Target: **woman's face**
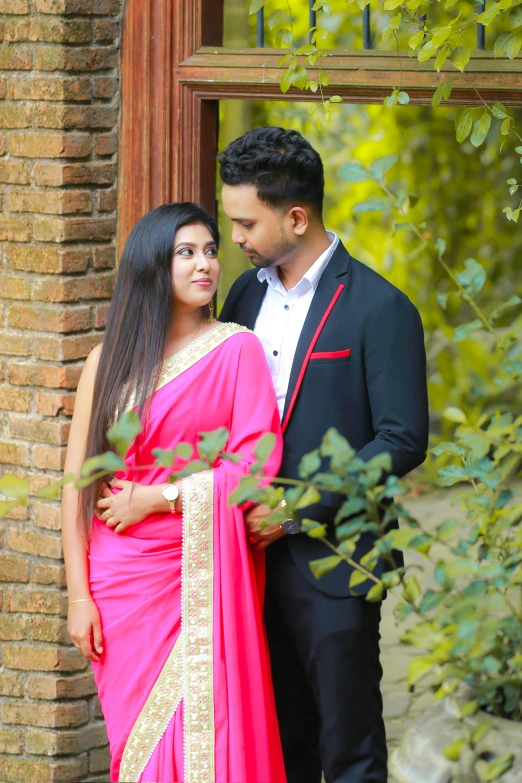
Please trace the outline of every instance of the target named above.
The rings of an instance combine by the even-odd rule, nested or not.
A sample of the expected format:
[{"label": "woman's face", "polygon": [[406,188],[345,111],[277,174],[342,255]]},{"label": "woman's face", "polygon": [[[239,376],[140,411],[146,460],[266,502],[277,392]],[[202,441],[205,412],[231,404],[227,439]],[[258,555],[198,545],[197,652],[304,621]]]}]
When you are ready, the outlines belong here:
[{"label": "woman's face", "polygon": [[185,309],[193,309],[207,305],[215,294],[218,285],[220,270],[216,244],[208,228],[200,222],[184,226],[176,232],[174,243],[174,252],[172,268],[173,296],[177,306],[185,306]]}]

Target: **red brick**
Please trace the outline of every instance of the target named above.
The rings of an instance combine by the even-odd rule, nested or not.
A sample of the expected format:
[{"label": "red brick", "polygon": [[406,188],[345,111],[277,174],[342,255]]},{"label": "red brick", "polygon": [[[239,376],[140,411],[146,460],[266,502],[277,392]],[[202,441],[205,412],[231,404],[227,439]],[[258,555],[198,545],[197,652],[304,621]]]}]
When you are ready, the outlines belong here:
[{"label": "red brick", "polygon": [[[5,753],[14,755],[23,753],[24,747],[24,738],[22,732],[16,732],[11,729],[7,730],[0,730],[0,753]],[[22,696],[22,693],[16,695]]]},{"label": "red brick", "polygon": [[22,467],[26,467],[30,464],[29,457],[29,452],[27,446],[13,443],[11,442],[0,442],[0,463],[5,465],[8,464],[16,465]]},{"label": "red brick", "polygon": [[0,294],[3,299],[9,299],[28,300],[30,297],[29,279],[25,277],[2,275],[0,278]]},{"label": "red brick", "polygon": [[113,246],[101,246],[93,249],[93,253],[92,268],[97,270],[114,268],[116,264],[116,248]]},{"label": "red brick", "polygon": [[117,54],[113,49],[84,47],[68,48],[50,45],[36,50],[35,69],[41,71],[63,70],[68,71],[93,71],[110,69],[117,67]]},{"label": "red brick", "polygon": [[44,337],[33,338],[33,351],[35,358],[47,361],[68,361],[86,358],[94,347],[100,343],[100,335],[96,333],[93,334],[68,336],[56,336],[48,335]]},{"label": "red brick", "polygon": [[40,41],[48,43],[88,43],[92,41],[93,28],[90,20],[82,19],[68,20],[33,16],[26,19],[15,19],[6,21],[3,31],[3,40],[11,42],[36,42]]},{"label": "red brick", "polygon": [[2,613],[0,616],[0,639],[6,641],[19,641],[24,639],[26,635],[27,625],[27,621],[25,618],[18,616],[10,616]]},{"label": "red brick", "polygon": [[48,388],[65,388],[76,389],[81,372],[81,366],[66,365],[66,366],[29,363],[22,364],[10,363],[8,372],[10,384],[24,386],[42,386]]},{"label": "red brick", "polygon": [[67,621],[61,618],[36,616],[31,619],[30,624],[31,636],[33,640],[48,642],[55,644],[71,644],[72,642],[67,630]]},{"label": "red brick", "polygon": [[32,118],[32,107],[18,104],[16,103],[4,103],[0,105],[0,128],[17,129],[30,127]]},{"label": "red brick", "polygon": [[35,521],[35,525],[42,528],[53,530],[61,530],[61,522],[60,507],[46,503],[39,503],[34,505]]},{"label": "red brick", "polygon": [[5,519],[8,519],[18,521],[23,521],[29,519],[29,514],[26,506],[18,506],[10,509],[5,515]]},{"label": "red brick", "polygon": [[119,37],[119,24],[109,19],[96,19],[94,25],[94,40],[98,43],[112,43]]},{"label": "red brick", "polygon": [[[38,445],[34,447],[33,454],[34,464],[36,468],[47,470],[62,471],[64,467],[65,457],[65,448],[55,448],[47,446],[42,446]],[[0,442],[0,462],[2,458],[2,445]]]},{"label": "red brick", "polygon": [[[72,393],[64,394],[53,392],[37,392],[35,399],[36,411],[41,415],[47,416],[72,415],[74,407],[74,403],[75,395]],[[47,525],[41,525],[45,527]]]},{"label": "red brick", "polygon": [[43,306],[13,306],[8,309],[8,325],[15,328],[62,333],[85,331],[90,327],[91,319],[90,308],[83,306],[69,307],[65,308],[51,305]]},{"label": "red brick", "polygon": [[32,698],[47,700],[54,700],[62,698],[78,698],[93,695],[97,691],[93,676],[91,671],[82,674],[65,677],[61,677],[45,674],[31,674],[28,679],[27,684],[28,695]]},{"label": "red brick", "polygon": [[[2,705],[2,718],[4,723],[53,728],[79,726],[87,722],[88,718],[87,702],[83,701],[72,703],[62,703],[52,704],[48,703],[32,704],[20,701],[13,701]],[[57,657],[58,650],[46,647],[33,648],[33,652],[39,650],[43,656],[46,649]],[[6,651],[11,648],[7,647]]]},{"label": "red brick", "polygon": [[29,242],[31,239],[31,224],[29,220],[21,218],[4,217],[0,217],[0,241],[21,242]]},{"label": "red brick", "polygon": [[31,354],[30,339],[27,337],[22,337],[16,334],[10,334],[3,332],[0,335],[0,354],[23,356],[27,356]]},{"label": "red brick", "polygon": [[30,164],[23,162],[11,161],[0,161],[0,182],[8,184],[17,184],[24,185],[29,184],[31,179]]},{"label": "red brick", "polygon": [[36,563],[32,566],[31,577],[31,582],[33,583],[47,585],[55,585],[65,587],[66,581],[65,569],[63,565]]},{"label": "red brick", "polygon": [[109,275],[85,277],[65,278],[54,278],[35,281],[33,292],[34,299],[49,302],[74,302],[95,299],[108,299],[112,296],[114,282],[113,275]]},{"label": "red brick", "polygon": [[116,181],[117,170],[115,164],[105,163],[72,164],[64,163],[39,163],[35,165],[34,174],[35,184],[42,186],[54,186],[88,184],[111,184]]},{"label": "red brick", "polygon": [[94,242],[112,240],[116,235],[116,221],[112,218],[36,218],[34,222],[34,236],[36,240],[47,242],[61,242],[85,240]]},{"label": "red brick", "polygon": [[101,134],[96,138],[95,147],[95,153],[100,156],[114,155],[118,148],[118,138],[116,133],[111,133],[107,134]]},{"label": "red brick", "polygon": [[31,393],[23,389],[6,387],[0,387],[0,409],[19,412],[29,412],[31,401]]},{"label": "red brick", "polygon": [[10,672],[0,672],[0,694],[5,696],[16,697],[22,696],[24,691],[23,679],[22,675]]},{"label": "red brick", "polygon": [[0,13],[3,14],[23,15],[29,13],[29,4],[28,0],[0,0]]},{"label": "red brick", "polygon": [[30,729],[27,734],[26,748],[29,754],[52,756],[79,753],[108,744],[104,724],[92,724],[79,730],[73,731],[55,731]]},{"label": "red brick", "polygon": [[89,77],[76,77],[50,76],[52,77],[35,78],[19,77],[12,80],[12,98],[16,101],[86,101],[91,99],[91,83]]},{"label": "red brick", "polygon": [[87,761],[83,755],[71,760],[65,759],[58,761],[33,761],[15,756],[7,756],[0,759],[0,779],[6,783],[53,783],[64,783],[68,781],[77,781],[82,780],[87,772]]},{"label": "red brick", "polygon": [[92,252],[88,249],[75,248],[71,249],[50,248],[42,247],[24,247],[12,245],[7,247],[7,264],[12,268],[23,271],[33,271],[42,274],[62,274],[83,272],[87,269]]},{"label": "red brick", "polygon": [[117,208],[118,195],[116,189],[111,190],[100,190],[97,195],[96,208],[101,212],[114,212]]},{"label": "red brick", "polygon": [[0,553],[0,581],[5,582],[29,582],[29,559],[5,553]]},{"label": "red brick", "polygon": [[108,314],[110,306],[109,304],[105,304],[101,305],[98,305],[95,309],[94,328],[101,329],[105,328]]},{"label": "red brick", "polygon": [[29,46],[20,46],[14,47],[7,45],[0,45],[0,70],[27,70],[31,68],[32,64],[32,53]]},{"label": "red brick", "polygon": [[119,82],[117,78],[113,77],[97,77],[94,79],[93,92],[93,98],[97,99],[97,98],[109,100],[113,98],[117,95],[119,87]]},{"label": "red brick", "polygon": [[9,140],[9,149],[12,155],[31,158],[59,158],[63,157],[74,158],[80,158],[87,157],[91,151],[91,135],[87,133],[41,133],[28,132],[24,133],[12,133]]},{"label": "red brick", "polygon": [[0,134],[0,155],[4,155],[6,153],[7,147],[7,143],[5,134]]},{"label": "red brick", "polygon": [[111,128],[117,125],[118,119],[118,110],[110,106],[79,106],[75,105],[69,106],[40,104],[35,109],[35,119],[37,127],[58,129],[93,128]]},{"label": "red brick", "polygon": [[[11,528],[7,532],[6,537],[9,548],[14,551],[56,559],[60,559],[62,555],[62,545],[61,540],[58,536]],[[10,595],[10,611],[38,612],[52,614],[58,614],[63,611],[64,604],[61,595],[54,591],[38,589],[27,591],[19,591]]]},{"label": "red brick", "polygon": [[20,190],[8,192],[8,206],[11,212],[32,212],[48,214],[88,213],[92,211],[91,193],[87,191],[59,190],[47,190],[43,191],[25,190]]},{"label": "red brick", "polygon": [[92,5],[92,0],[37,0],[36,5],[36,9],[39,13],[52,14],[76,14],[88,15],[90,14],[105,15],[118,14],[120,7],[118,0],[96,0],[95,6]]},{"label": "red brick", "polygon": [[66,445],[71,425],[67,422],[62,422],[43,420],[34,420],[21,416],[9,414],[10,430],[12,436],[19,439],[47,443],[53,445]]}]

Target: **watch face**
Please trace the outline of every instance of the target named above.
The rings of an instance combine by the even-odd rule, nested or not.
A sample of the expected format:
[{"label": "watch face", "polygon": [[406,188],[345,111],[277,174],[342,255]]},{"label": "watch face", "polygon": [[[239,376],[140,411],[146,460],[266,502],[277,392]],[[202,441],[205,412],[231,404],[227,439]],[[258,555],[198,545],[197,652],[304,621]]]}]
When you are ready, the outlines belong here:
[{"label": "watch face", "polygon": [[282,527],[286,533],[291,535],[299,533],[301,530],[299,523],[292,519],[289,519],[282,523]]},{"label": "watch face", "polygon": [[179,491],[177,487],[173,484],[169,484],[164,490],[162,494],[167,501],[175,501],[179,495]]}]

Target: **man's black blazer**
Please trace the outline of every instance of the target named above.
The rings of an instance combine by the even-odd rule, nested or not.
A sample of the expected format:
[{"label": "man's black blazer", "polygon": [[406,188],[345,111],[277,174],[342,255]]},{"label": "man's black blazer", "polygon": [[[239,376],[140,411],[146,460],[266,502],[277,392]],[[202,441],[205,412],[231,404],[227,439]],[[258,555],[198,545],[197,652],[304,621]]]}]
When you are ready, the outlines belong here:
[{"label": "man's black blazer", "polygon": [[[284,448],[280,477],[298,478],[298,466],[303,456],[318,447],[325,432],[333,426],[345,437],[364,461],[386,451],[392,456],[392,472],[400,478],[424,461],[428,442],[428,411],[424,338],[420,315],[407,296],[377,273],[352,257],[340,242],[321,277],[301,333],[292,367],[283,417]],[[302,574],[318,589],[332,596],[347,596],[351,568],[344,563],[318,581],[312,574],[308,562],[331,554],[324,544],[303,534],[286,537],[289,549]],[[259,282],[256,268],[242,274],[231,288],[220,315],[220,321],[238,323],[253,330],[268,284]],[[339,506],[338,496],[326,496],[319,504],[306,508],[306,517],[330,524]],[[366,533],[359,542],[353,558],[357,559],[373,547],[373,537]],[[377,575],[388,567],[381,562],[373,572]],[[372,584],[366,582],[357,592],[366,592]]]}]

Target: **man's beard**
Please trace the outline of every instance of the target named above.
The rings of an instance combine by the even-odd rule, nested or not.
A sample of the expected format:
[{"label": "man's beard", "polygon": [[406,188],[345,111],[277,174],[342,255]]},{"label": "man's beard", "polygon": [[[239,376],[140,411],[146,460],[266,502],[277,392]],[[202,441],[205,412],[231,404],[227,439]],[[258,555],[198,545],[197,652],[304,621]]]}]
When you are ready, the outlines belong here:
[{"label": "man's beard", "polygon": [[249,254],[249,258],[252,264],[257,268],[268,268],[274,266],[278,266],[282,260],[292,251],[294,250],[297,243],[293,244],[283,237],[281,237],[278,243],[272,248],[270,250],[268,255],[262,255],[252,248],[241,247],[244,251]]}]

